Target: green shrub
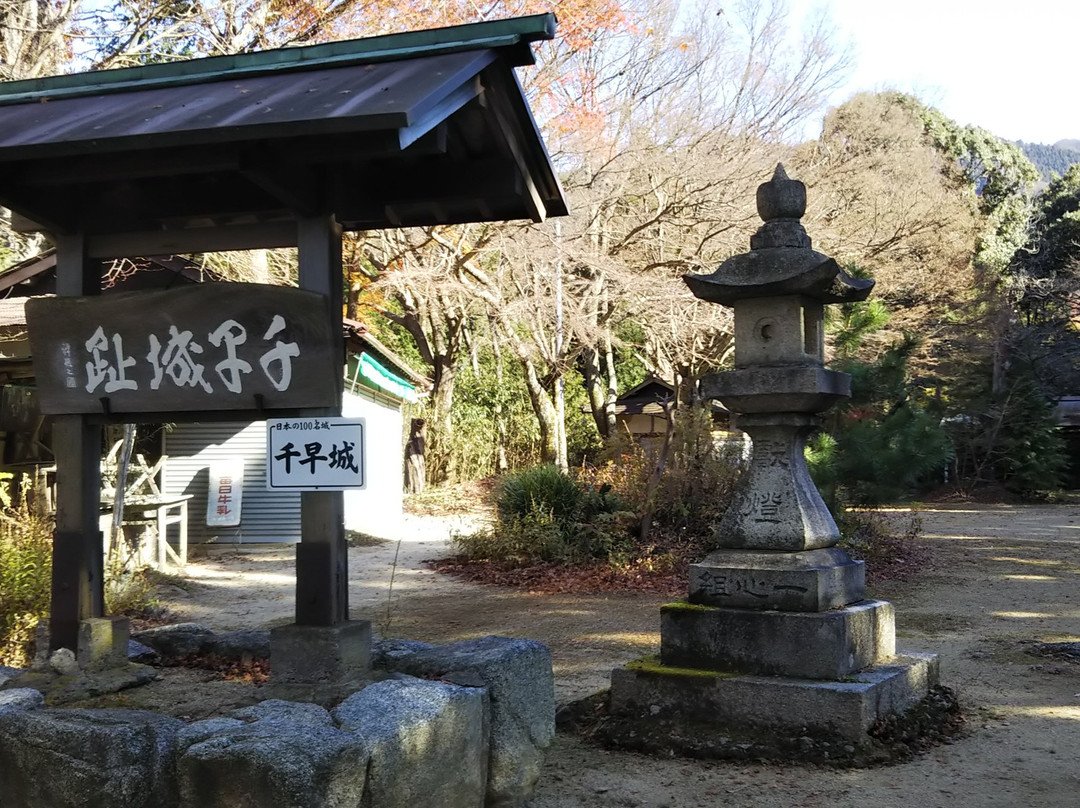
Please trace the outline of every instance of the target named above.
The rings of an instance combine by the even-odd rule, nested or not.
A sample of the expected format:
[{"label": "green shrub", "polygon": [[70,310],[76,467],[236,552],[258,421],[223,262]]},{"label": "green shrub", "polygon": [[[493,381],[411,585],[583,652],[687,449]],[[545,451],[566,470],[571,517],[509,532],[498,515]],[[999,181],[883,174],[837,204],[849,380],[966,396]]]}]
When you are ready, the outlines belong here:
[{"label": "green shrub", "polygon": [[0,514],[0,664],[21,667],[27,666],[32,658],[34,647],[35,628],[38,621],[48,614],[51,594],[52,520],[36,516],[24,505],[15,510],[8,509]]},{"label": "green shrub", "polygon": [[[711,538],[717,524],[730,504],[745,464],[742,441],[718,441],[713,433],[711,414],[705,407],[695,407],[678,410],[670,455],[652,497],[653,513],[652,525],[659,530],[682,533],[689,538]],[[659,449],[648,449],[624,434],[610,440],[599,464],[582,469],[581,476],[595,487],[608,485],[623,509],[645,514],[647,504],[644,496],[656,467]]]},{"label": "green shrub", "polygon": [[656,526],[685,533],[694,537],[711,538],[719,521],[728,508],[745,465],[742,441],[717,441],[713,435],[711,413],[705,407],[694,407],[680,412],[673,438],[672,455],[654,495],[655,508],[652,520]]},{"label": "green shrub", "polygon": [[649,503],[645,496],[659,460],[655,452],[622,435],[610,441],[601,463],[581,467],[575,480],[551,465],[535,466],[504,476],[495,493],[497,524],[489,530],[455,538],[456,548],[468,558],[507,561],[522,564],[540,561],[574,562],[598,558],[616,564],[653,546],[653,539],[643,545],[638,539],[642,519],[652,506],[652,525],[667,536],[686,541],[713,537],[715,526],[730,503],[744,463],[742,443],[718,443],[713,434],[710,412],[701,408],[680,410],[669,457]]},{"label": "green shrub", "polygon": [[[26,493],[24,489],[16,506],[0,510],[0,664],[21,667],[27,666],[33,656],[36,624],[50,613],[52,541],[55,524],[53,515],[41,516],[27,502]],[[156,604],[151,597],[153,580],[146,570],[135,567],[130,553],[123,559],[119,553],[107,560],[104,589],[107,613],[142,617],[154,612]]]},{"label": "green shrub", "polygon": [[471,559],[485,559],[524,564],[539,562],[576,562],[590,559],[607,558],[624,550],[630,541],[630,530],[636,519],[609,485],[590,485],[576,481],[551,465],[541,465],[511,473],[500,481],[495,496],[497,523],[491,529],[453,538],[457,550]]},{"label": "green shrub", "polygon": [[555,466],[550,464],[532,467],[508,474],[500,481],[496,493],[496,507],[501,523],[532,516],[547,517],[559,524],[568,524],[576,519],[583,500],[583,490],[575,481],[563,473]]},{"label": "green shrub", "polygon": [[498,524],[490,529],[471,534],[454,536],[453,542],[456,549],[468,558],[507,561],[523,564],[534,561],[546,561],[567,560],[571,554],[564,528],[548,515],[538,512],[500,518]]}]

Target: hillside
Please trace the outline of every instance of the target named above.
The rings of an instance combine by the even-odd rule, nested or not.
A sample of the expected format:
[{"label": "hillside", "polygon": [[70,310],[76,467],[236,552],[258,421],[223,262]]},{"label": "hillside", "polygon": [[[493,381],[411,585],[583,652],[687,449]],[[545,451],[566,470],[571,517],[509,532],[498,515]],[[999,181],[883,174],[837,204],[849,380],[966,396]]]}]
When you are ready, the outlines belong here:
[{"label": "hillside", "polygon": [[1062,140],[1052,145],[1020,142],[1017,144],[1039,171],[1045,181],[1049,182],[1052,175],[1062,176],[1072,164],[1080,162],[1080,140]]}]

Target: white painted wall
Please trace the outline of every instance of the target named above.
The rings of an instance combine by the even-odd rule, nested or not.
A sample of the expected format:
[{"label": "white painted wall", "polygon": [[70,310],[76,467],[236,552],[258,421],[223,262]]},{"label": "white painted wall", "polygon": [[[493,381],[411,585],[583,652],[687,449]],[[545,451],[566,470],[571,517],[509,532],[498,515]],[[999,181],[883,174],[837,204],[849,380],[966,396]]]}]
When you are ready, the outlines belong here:
[{"label": "white painted wall", "polygon": [[402,526],[403,516],[403,418],[400,406],[374,394],[365,396],[366,388],[360,388],[358,393],[345,393],[343,401],[343,415],[347,417],[362,417],[366,419],[367,484],[363,491],[345,491],[345,528],[384,538],[396,538]]}]

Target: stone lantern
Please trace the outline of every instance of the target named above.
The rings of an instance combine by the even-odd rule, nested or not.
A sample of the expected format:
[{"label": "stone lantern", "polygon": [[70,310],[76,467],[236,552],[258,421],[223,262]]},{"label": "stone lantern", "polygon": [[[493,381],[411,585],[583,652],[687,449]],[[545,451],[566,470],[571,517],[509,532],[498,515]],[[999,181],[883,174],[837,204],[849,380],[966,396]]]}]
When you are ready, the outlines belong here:
[{"label": "stone lantern", "polygon": [[702,398],[717,398],[735,415],[735,424],[751,437],[753,454],[745,479],[719,527],[718,550],[691,569],[690,602],[721,606],[818,612],[862,600],[864,570],[843,551],[833,548],[841,536],[808,472],[804,456],[805,440],[818,426],[819,414],[850,394],[850,375],[824,368],[823,312],[825,304],[866,300],[875,282],[851,277],[832,259],[815,251],[800,221],[806,207],[805,184],[788,178],[781,164],[770,181],[758,187],[757,207],[764,224],[751,239],[751,251],[727,259],[712,275],[684,277],[692,292],[700,299],[733,307],[735,316],[735,370],[707,377],[702,383]]},{"label": "stone lantern", "polygon": [[640,738],[636,723],[655,716],[668,729],[648,732],[658,750],[716,755],[783,757],[807,734],[836,740],[855,757],[870,744],[867,730],[877,719],[913,708],[937,681],[936,656],[896,652],[893,605],[865,597],[865,567],[837,546],[839,531],[806,469],[804,441],[818,427],[820,414],[850,394],[850,376],[824,368],[823,311],[826,304],[864,300],[874,281],[852,278],[832,259],[815,251],[800,221],[806,207],[806,188],[778,166],[772,179],[757,189],[757,208],[764,223],[751,240],[751,251],[729,258],[712,275],[684,277],[696,297],[735,309],[735,369],[704,379],[701,397],[719,399],[752,441],[752,458],[736,494],[718,529],[717,550],[690,568],[689,599],[661,607],[661,653],[612,672],[609,741],[620,728]]}]

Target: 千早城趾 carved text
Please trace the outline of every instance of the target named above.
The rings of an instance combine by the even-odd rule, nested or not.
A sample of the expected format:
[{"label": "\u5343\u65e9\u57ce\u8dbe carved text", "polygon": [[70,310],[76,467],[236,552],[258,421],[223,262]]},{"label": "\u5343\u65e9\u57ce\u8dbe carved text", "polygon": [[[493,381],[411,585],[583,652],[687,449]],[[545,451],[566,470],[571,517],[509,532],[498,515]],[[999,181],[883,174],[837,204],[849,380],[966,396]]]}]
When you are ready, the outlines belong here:
[{"label": "\u5343\u65e9\u57ce\u8dbe carved text", "polygon": [[[256,346],[244,325],[233,319],[225,320],[200,339],[192,330],[170,325],[167,334],[148,333],[143,344],[137,347],[118,333],[109,333],[100,325],[84,343],[74,346],[76,351],[84,351],[85,379],[66,378],[65,385],[70,388],[81,384],[88,393],[112,394],[124,390],[157,390],[171,386],[202,389],[207,395],[222,389],[235,394],[243,393],[244,378],[258,369],[276,391],[287,391],[291,385],[293,360],[300,357],[301,351],[297,343],[279,338],[287,329],[287,321],[281,314],[274,314]],[[259,355],[243,356],[254,353],[249,348],[254,346]],[[72,363],[65,368],[70,372],[76,371]]]}]

